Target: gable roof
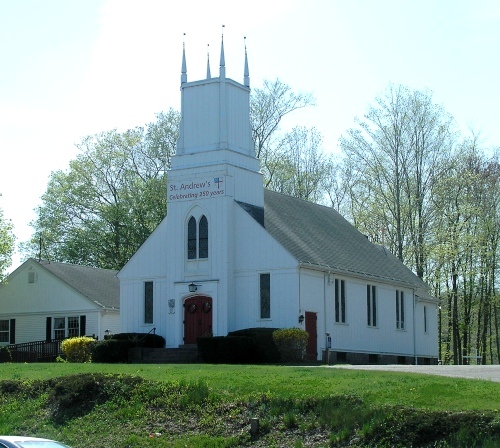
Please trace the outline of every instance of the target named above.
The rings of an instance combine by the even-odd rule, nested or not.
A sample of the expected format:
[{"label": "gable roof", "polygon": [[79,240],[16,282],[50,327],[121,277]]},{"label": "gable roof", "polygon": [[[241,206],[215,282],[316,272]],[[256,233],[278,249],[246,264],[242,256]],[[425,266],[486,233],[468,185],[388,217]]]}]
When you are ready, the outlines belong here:
[{"label": "gable roof", "polygon": [[100,307],[118,309],[120,308],[119,289],[119,281],[116,275],[118,271],[114,270],[102,269],[65,263],[30,259],[42,267]]},{"label": "gable roof", "polygon": [[383,247],[375,245],[370,241],[334,209],[272,191],[264,190],[264,208],[262,221],[262,209],[246,204],[240,204],[256,221],[263,225],[269,234],[274,238],[293,256],[303,265],[316,266],[336,272],[376,279],[386,282],[394,282],[421,289],[427,290],[428,286],[409,269],[396,257]]}]

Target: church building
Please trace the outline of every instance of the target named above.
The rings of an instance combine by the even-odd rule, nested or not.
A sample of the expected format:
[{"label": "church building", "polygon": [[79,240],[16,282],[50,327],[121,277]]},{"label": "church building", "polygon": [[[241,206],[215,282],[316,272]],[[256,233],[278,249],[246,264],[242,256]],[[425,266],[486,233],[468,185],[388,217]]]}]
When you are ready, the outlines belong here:
[{"label": "church building", "polygon": [[183,48],[181,78],[181,119],[176,154],[172,159],[167,188],[168,212],[166,217],[119,273],[121,332],[147,332],[154,330],[166,339],[166,347],[173,348],[194,344],[200,336],[226,336],[230,331],[259,327],[284,328],[298,327],[309,332],[308,359],[323,360],[328,349],[330,362],[366,363],[437,363],[437,301],[430,296],[427,285],[383,247],[373,244],[333,209],[264,189],[262,175],[252,139],[250,119],[250,83],[246,48],[243,84],[225,77],[224,41],[221,43],[219,77],[211,77],[208,65],[206,79],[187,82],[186,53]]}]

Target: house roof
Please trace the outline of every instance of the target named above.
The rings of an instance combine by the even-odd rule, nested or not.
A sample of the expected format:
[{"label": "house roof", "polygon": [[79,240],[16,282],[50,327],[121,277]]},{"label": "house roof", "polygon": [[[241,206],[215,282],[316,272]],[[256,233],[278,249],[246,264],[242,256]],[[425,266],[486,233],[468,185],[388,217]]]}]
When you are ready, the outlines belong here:
[{"label": "house roof", "polygon": [[383,247],[372,243],[334,209],[265,189],[264,196],[264,210],[247,204],[240,204],[256,221],[263,225],[269,234],[274,238],[293,256],[303,265],[315,266],[336,272],[376,279],[381,281],[401,283],[415,288],[428,290],[428,286],[396,257]]},{"label": "house roof", "polygon": [[116,275],[118,271],[114,270],[102,269],[65,263],[31,259],[65,283],[79,292],[100,307],[120,309],[119,286],[119,281]]}]

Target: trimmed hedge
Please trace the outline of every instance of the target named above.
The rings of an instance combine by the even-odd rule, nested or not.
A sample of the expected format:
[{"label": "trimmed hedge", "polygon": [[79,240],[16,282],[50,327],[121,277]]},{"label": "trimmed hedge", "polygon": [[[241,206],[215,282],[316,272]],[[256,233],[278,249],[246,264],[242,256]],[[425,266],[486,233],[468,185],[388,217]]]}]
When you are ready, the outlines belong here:
[{"label": "trimmed hedge", "polygon": [[255,357],[255,345],[251,338],[239,336],[227,336],[223,337],[205,337],[197,339],[198,352],[201,358],[204,362],[217,364],[222,363],[229,364],[234,363],[243,364],[250,363]]},{"label": "trimmed hedge", "polygon": [[259,363],[276,363],[281,361],[280,354],[273,338],[273,334],[278,328],[271,328],[257,327],[253,328],[243,329],[228,333],[228,336],[242,336],[251,338],[254,342],[255,346],[255,358],[252,362]]},{"label": "trimmed hedge", "polygon": [[198,338],[197,342],[199,355],[204,362],[211,363],[233,363],[244,364],[267,363],[274,363],[280,361],[280,356],[273,339],[273,332],[277,329],[273,328],[250,328],[231,332],[227,336],[219,337],[208,337]]},{"label": "trimmed hedge", "polygon": [[155,348],[161,348],[165,347],[165,340],[162,336],[146,333],[121,333],[112,336],[95,344],[92,351],[92,361],[98,363],[124,363],[128,362],[128,355],[129,349],[134,347]]}]

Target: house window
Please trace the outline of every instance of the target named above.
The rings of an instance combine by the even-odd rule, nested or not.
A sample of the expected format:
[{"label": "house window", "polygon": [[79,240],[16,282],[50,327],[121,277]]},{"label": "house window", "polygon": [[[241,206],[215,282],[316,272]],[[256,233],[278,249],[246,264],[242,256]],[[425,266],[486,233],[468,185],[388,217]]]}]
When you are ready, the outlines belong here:
[{"label": "house window", "polygon": [[10,333],[9,320],[0,320],[0,343],[9,343],[10,341]]},{"label": "house window", "polygon": [[346,312],[345,308],[346,304],[345,295],[345,281],[341,280],[335,279],[335,290],[334,294],[335,300],[335,322],[340,323],[346,323]]},{"label": "house window", "polygon": [[404,330],[405,328],[405,313],[404,296],[404,292],[399,290],[396,290],[396,328],[400,330]]},{"label": "house window", "polygon": [[35,272],[33,271],[29,271],[28,274],[28,283],[34,283],[35,281]]},{"label": "house window", "polygon": [[79,317],[68,317],[68,337],[77,337],[80,335],[79,330]]},{"label": "house window", "polygon": [[260,274],[260,318],[263,319],[270,318],[270,276],[269,272],[264,274]]},{"label": "house window", "polygon": [[367,302],[367,326],[377,327],[377,310],[376,291],[376,287],[373,285],[367,285],[367,296],[366,294]]},{"label": "house window", "polygon": [[188,221],[188,237],[187,239],[188,259],[204,259],[208,258],[208,220],[203,214],[198,223],[194,217],[191,217]]},{"label": "house window", "polygon": [[74,316],[72,317],[58,317],[53,319],[54,331],[54,339],[62,340],[68,337],[76,337],[80,336],[80,316]]},{"label": "house window", "polygon": [[149,324],[153,324],[153,281],[148,281],[144,283],[144,323]]},{"label": "house window", "polygon": [[54,338],[60,340],[64,339],[66,336],[66,329],[65,322],[66,324],[66,320],[63,316],[63,318],[54,318]]}]

